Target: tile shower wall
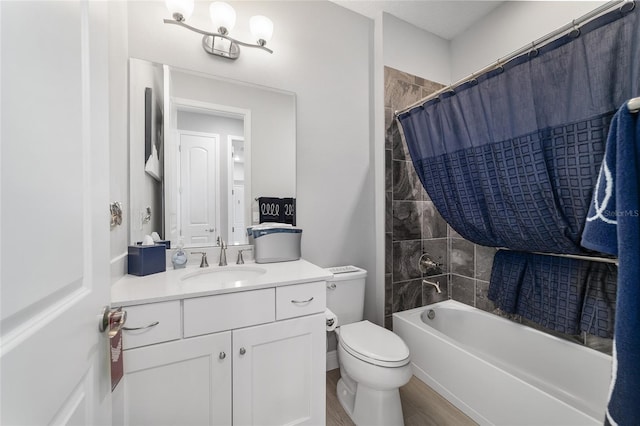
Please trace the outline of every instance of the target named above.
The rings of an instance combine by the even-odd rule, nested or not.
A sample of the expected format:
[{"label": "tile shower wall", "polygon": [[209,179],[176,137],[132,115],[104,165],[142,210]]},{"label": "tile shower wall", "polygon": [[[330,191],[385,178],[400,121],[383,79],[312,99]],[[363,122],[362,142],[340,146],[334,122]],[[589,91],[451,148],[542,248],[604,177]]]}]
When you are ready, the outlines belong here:
[{"label": "tile shower wall", "polygon": [[[392,313],[421,306],[451,297],[462,302],[491,311],[495,308],[486,297],[494,249],[477,246],[463,239],[449,227],[436,210],[413,168],[409,154],[401,139],[397,124],[392,113],[440,89],[442,85],[385,66],[385,123],[386,134],[385,155],[386,191],[385,306],[385,326],[391,328]],[[425,253],[440,266],[430,275],[422,274],[418,266],[420,256]],[[435,286],[423,283],[424,278],[440,285],[441,293],[437,293]]]},{"label": "tile shower wall", "polygon": [[[487,297],[492,264],[496,249],[474,244],[464,239],[447,224],[438,213],[413,168],[410,156],[401,138],[393,113],[440,89],[444,86],[389,67],[385,67],[385,185],[386,195],[385,244],[385,327],[392,328],[392,313],[422,306],[449,298],[517,321],[536,328],[541,327],[516,316],[500,313]],[[611,352],[611,340],[589,335],[585,336],[559,335],[564,338],[575,341],[605,352]],[[419,259],[423,253],[428,253],[430,258],[440,264],[437,273],[429,276],[422,274],[418,266]],[[437,293],[434,286],[422,283],[424,279],[440,284],[441,293]]]}]

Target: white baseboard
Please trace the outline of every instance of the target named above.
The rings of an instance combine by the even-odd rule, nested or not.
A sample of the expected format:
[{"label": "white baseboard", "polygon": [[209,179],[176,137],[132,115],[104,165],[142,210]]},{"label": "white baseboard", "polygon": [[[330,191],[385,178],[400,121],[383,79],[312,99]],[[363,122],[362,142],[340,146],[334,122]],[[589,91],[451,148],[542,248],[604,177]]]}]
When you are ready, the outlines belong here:
[{"label": "white baseboard", "polygon": [[337,355],[337,350],[335,350],[327,352],[326,357],[326,371],[334,370],[335,369],[339,368],[339,365]]}]

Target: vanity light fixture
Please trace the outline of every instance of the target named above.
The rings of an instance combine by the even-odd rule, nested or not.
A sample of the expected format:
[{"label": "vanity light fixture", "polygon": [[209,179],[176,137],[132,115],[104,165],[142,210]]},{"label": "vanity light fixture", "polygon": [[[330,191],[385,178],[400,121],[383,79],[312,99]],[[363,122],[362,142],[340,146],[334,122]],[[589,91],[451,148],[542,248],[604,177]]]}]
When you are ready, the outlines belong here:
[{"label": "vanity light fixture", "polygon": [[209,6],[210,17],[214,28],[217,32],[204,31],[186,24],[194,9],[194,0],[165,0],[167,8],[174,19],[164,19],[164,23],[178,25],[203,35],[202,44],[204,50],[209,54],[231,59],[237,59],[240,54],[240,46],[262,49],[270,54],[274,52],[265,46],[273,34],[273,23],[269,18],[259,15],[251,17],[249,22],[251,32],[257,41],[256,44],[242,42],[229,36],[229,32],[233,29],[236,19],[236,13],[232,6],[225,2],[215,1]]}]

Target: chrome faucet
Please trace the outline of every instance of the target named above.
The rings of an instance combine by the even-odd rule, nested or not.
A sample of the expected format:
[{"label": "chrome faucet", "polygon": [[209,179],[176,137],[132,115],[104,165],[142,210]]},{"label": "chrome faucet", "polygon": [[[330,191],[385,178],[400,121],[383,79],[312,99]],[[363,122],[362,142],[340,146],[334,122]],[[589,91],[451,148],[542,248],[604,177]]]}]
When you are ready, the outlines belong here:
[{"label": "chrome faucet", "polygon": [[441,289],[440,288],[440,284],[437,282],[432,282],[425,280],[422,281],[423,284],[427,284],[435,287],[436,291],[438,294],[442,293]]},{"label": "chrome faucet", "polygon": [[224,241],[218,238],[218,243],[220,247],[220,252],[219,265],[217,266],[227,266],[226,253],[227,246],[226,246]]},{"label": "chrome faucet", "polygon": [[236,264],[244,264],[243,253],[245,251],[251,251],[252,249],[253,248],[250,248],[246,249],[242,249],[238,250],[238,255],[237,259]]},{"label": "chrome faucet", "polygon": [[200,254],[202,255],[200,267],[201,268],[209,267],[209,265],[207,259],[207,253],[205,252],[191,252],[191,254]]}]

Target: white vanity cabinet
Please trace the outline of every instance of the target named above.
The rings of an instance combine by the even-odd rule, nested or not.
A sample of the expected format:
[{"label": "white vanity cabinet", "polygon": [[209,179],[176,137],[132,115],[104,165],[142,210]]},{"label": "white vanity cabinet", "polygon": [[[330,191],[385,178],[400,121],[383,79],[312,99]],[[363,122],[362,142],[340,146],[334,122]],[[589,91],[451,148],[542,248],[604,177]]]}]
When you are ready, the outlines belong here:
[{"label": "white vanity cabinet", "polygon": [[325,424],[325,317],[322,313],[314,315],[237,330],[233,331],[233,424],[238,425],[320,425]]},{"label": "white vanity cabinet", "polygon": [[139,327],[159,321],[158,325],[145,330],[125,332],[124,339],[124,400],[125,425],[319,425],[325,423],[325,324],[326,290],[324,281],[315,282],[207,296],[125,307],[128,313],[127,327]]},{"label": "white vanity cabinet", "polygon": [[194,425],[232,425],[232,387],[231,331],[153,345],[125,351],[124,355],[125,375],[124,380],[125,392],[124,417],[126,425]]}]

